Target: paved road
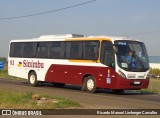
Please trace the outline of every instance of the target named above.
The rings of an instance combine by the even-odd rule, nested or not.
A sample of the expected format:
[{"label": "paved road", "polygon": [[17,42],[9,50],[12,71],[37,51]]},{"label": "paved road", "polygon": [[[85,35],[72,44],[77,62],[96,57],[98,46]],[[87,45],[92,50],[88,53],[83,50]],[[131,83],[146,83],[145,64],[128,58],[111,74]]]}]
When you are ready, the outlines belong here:
[{"label": "paved road", "polygon": [[99,92],[95,94],[91,94],[81,91],[80,92],[80,87],[68,85],[63,88],[59,88],[53,87],[47,84],[44,84],[39,87],[30,87],[26,81],[20,80],[17,81],[13,80],[4,79],[0,79],[0,89],[5,89],[14,91],[18,92],[22,92],[31,91],[35,93],[45,94],[50,95],[65,97],[71,99],[80,103],[85,108],[99,108],[122,109],[122,108],[127,109],[133,108],[136,109],[160,109],[160,95],[154,94],[146,94],[135,92],[136,93],[130,92],[128,92],[124,94],[118,95],[113,94],[109,91],[104,90],[100,90]]}]

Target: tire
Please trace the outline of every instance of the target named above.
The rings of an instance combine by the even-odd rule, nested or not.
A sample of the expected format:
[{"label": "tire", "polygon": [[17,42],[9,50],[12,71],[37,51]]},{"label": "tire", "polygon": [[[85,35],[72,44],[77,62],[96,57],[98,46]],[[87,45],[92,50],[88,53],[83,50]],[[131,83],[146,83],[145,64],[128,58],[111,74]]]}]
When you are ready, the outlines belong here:
[{"label": "tire", "polygon": [[31,72],[29,75],[28,79],[30,86],[37,87],[39,85],[39,81],[37,81],[37,76],[35,72]]},{"label": "tire", "polygon": [[91,76],[89,76],[84,79],[85,89],[88,93],[95,93],[96,91],[96,86],[95,79]]},{"label": "tire", "polygon": [[125,90],[123,89],[114,89],[112,90],[114,94],[120,94],[124,93]]},{"label": "tire", "polygon": [[65,84],[63,83],[53,83],[53,86],[61,88],[65,86]]}]

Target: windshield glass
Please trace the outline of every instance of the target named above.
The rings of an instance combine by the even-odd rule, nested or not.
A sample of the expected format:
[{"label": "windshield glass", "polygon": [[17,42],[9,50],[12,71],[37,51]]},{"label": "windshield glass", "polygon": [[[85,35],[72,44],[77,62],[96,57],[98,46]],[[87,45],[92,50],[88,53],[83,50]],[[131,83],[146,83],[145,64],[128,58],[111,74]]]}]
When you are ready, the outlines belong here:
[{"label": "windshield glass", "polygon": [[145,71],[149,69],[149,61],[148,56],[144,43],[136,41],[115,41],[115,45],[117,58],[117,62],[120,68],[123,68],[124,70],[131,71],[135,71],[140,72],[141,70],[141,72]]}]

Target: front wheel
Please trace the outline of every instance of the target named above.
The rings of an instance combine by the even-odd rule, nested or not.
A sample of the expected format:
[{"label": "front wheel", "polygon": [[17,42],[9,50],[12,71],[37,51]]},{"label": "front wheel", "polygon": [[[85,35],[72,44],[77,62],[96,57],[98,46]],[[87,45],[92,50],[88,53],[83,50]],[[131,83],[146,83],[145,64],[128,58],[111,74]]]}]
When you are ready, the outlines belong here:
[{"label": "front wheel", "polygon": [[37,81],[37,76],[35,72],[31,72],[29,75],[28,80],[30,85],[34,87],[37,87],[39,85],[39,81]]},{"label": "front wheel", "polygon": [[85,90],[90,93],[95,93],[96,91],[96,86],[95,79],[91,76],[89,76],[85,78],[84,81],[85,86]]}]

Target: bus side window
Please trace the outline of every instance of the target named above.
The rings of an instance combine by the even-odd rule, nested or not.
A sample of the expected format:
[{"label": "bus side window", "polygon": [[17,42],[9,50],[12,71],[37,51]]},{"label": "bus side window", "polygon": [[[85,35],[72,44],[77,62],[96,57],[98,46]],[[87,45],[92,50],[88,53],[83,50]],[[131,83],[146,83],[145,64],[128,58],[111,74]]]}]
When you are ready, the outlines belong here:
[{"label": "bus side window", "polygon": [[22,55],[22,43],[13,43],[11,44],[10,55],[12,57],[21,57]]},{"label": "bus side window", "polygon": [[86,41],[84,42],[83,43],[83,59],[90,59],[97,60],[98,59],[98,55],[99,45],[98,41]]},{"label": "bus side window", "polygon": [[35,56],[36,50],[35,46],[36,48],[36,43],[29,42],[25,42],[27,43],[24,43],[22,55],[24,56],[22,57],[29,58],[34,58]]},{"label": "bus side window", "polygon": [[52,42],[50,48],[50,56],[48,56],[52,59],[60,59],[64,58],[64,43],[62,42]]},{"label": "bus side window", "polygon": [[39,42],[37,45],[37,57],[40,58],[48,58],[48,43],[46,42]]},{"label": "bus side window", "polygon": [[69,59],[81,59],[82,57],[82,43],[80,42],[66,42],[66,58]]},{"label": "bus side window", "polygon": [[12,57],[14,57],[14,44],[13,41],[10,45],[10,52],[9,56]]}]

